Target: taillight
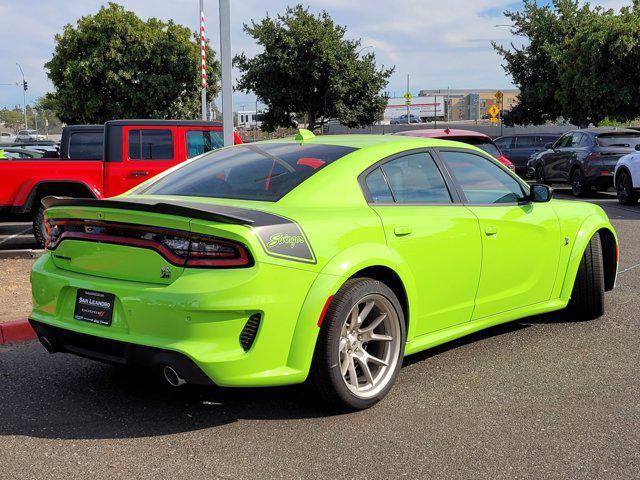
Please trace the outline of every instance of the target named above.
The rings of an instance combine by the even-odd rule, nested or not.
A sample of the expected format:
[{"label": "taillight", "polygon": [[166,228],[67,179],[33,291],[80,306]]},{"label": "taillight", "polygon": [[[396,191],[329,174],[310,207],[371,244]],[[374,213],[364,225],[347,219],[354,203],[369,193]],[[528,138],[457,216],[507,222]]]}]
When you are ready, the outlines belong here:
[{"label": "taillight", "polygon": [[46,249],[55,250],[64,239],[81,240],[152,249],[161,255],[168,261],[176,266],[217,268],[234,267],[247,267],[253,265],[252,257],[246,247],[241,243],[213,236],[157,227],[102,221],[69,219],[47,220],[47,234]]}]

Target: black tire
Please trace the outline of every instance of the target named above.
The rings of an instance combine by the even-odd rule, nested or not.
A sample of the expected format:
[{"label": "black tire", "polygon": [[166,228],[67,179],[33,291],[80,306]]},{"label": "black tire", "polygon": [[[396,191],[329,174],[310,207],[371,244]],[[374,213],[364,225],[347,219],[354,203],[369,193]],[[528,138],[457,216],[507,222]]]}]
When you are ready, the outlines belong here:
[{"label": "black tire", "polygon": [[589,242],[582,257],[574,284],[570,301],[566,312],[575,320],[592,320],[604,315],[604,274],[602,248],[600,236],[596,233]]},{"label": "black tire", "polygon": [[41,248],[45,247],[46,232],[46,228],[44,218],[45,206],[40,205],[34,217],[33,222],[33,234],[37,243]]},{"label": "black tire", "polygon": [[622,170],[616,177],[616,191],[618,200],[620,204],[628,206],[636,205],[638,201],[638,193],[634,189],[631,175],[626,170]]},{"label": "black tire", "polygon": [[587,195],[589,188],[586,184],[586,181],[583,173],[580,168],[577,168],[572,171],[571,176],[571,187],[573,195],[577,197],[583,197]]},{"label": "black tire", "polygon": [[[323,406],[339,410],[359,410],[368,408],[383,399],[393,386],[399,373],[404,355],[404,348],[406,341],[406,332],[404,315],[398,299],[391,289],[381,282],[370,278],[356,278],[347,281],[334,296],[326,312],[322,323],[313,358],[309,378],[309,385],[312,389],[316,399],[321,401]],[[355,395],[347,386],[340,368],[340,349],[341,335],[347,317],[353,308],[366,297],[377,294],[385,298],[394,309],[397,317],[399,337],[399,346],[397,354],[393,354],[396,361],[392,369],[385,375],[386,381],[383,388],[376,394],[368,398],[361,398]]]},{"label": "black tire", "polygon": [[535,173],[534,175],[536,183],[544,184],[545,185],[549,185],[549,184],[546,180],[544,172],[544,169],[542,165],[537,165],[535,168]]}]

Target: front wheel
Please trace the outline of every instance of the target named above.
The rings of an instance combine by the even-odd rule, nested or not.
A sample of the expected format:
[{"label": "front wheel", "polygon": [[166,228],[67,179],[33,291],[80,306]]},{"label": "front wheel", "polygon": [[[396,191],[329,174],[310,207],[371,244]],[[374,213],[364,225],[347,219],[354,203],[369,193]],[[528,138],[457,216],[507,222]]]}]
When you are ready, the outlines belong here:
[{"label": "front wheel", "polygon": [[618,200],[620,204],[630,206],[635,205],[638,201],[638,193],[634,190],[631,176],[628,172],[623,170],[617,175],[616,182],[616,191]]},{"label": "front wheel", "polygon": [[582,257],[574,284],[569,304],[567,308],[567,313],[577,320],[591,320],[599,317],[604,314],[604,274],[602,250],[600,236],[596,233],[589,242]]},{"label": "front wheel", "polygon": [[352,410],[368,408],[384,398],[396,381],[403,359],[406,334],[404,316],[397,297],[385,284],[371,278],[358,278],[347,281],[333,298],[325,314],[315,351],[310,376],[310,383],[325,402],[335,407]]}]

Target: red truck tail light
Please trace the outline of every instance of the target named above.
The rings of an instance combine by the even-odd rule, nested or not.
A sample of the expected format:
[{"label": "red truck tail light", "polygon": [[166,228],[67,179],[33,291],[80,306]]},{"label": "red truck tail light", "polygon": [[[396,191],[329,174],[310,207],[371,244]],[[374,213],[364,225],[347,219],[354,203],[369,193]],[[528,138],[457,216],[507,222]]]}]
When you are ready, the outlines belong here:
[{"label": "red truck tail light", "polygon": [[239,242],[203,234],[195,234],[184,231],[158,227],[112,222],[74,219],[47,220],[47,236],[46,249],[55,250],[61,242],[67,239],[97,242],[151,249],[158,253],[173,265],[197,268],[219,268],[248,267],[253,265],[253,260],[247,248]]}]

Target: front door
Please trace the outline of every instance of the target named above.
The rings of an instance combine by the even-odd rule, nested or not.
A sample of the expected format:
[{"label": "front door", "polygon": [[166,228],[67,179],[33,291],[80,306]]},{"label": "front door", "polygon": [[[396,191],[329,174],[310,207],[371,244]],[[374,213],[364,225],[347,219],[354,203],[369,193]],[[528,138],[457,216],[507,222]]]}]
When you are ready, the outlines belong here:
[{"label": "front door", "polygon": [[550,299],[557,272],[561,244],[560,225],[551,203],[533,203],[526,201],[527,187],[512,174],[486,157],[463,150],[439,151],[439,154],[455,178],[470,211],[478,218],[482,241],[482,269],[473,318],[477,319],[546,301]]},{"label": "front door", "polygon": [[409,337],[417,336],[469,321],[473,312],[475,296],[480,276],[481,256],[481,243],[477,217],[459,202],[455,191],[450,191],[436,162],[427,151],[402,155],[389,160],[368,173],[365,180],[371,206],[381,217],[388,245],[396,253],[400,267],[407,275],[413,294],[409,296],[410,326]]}]

